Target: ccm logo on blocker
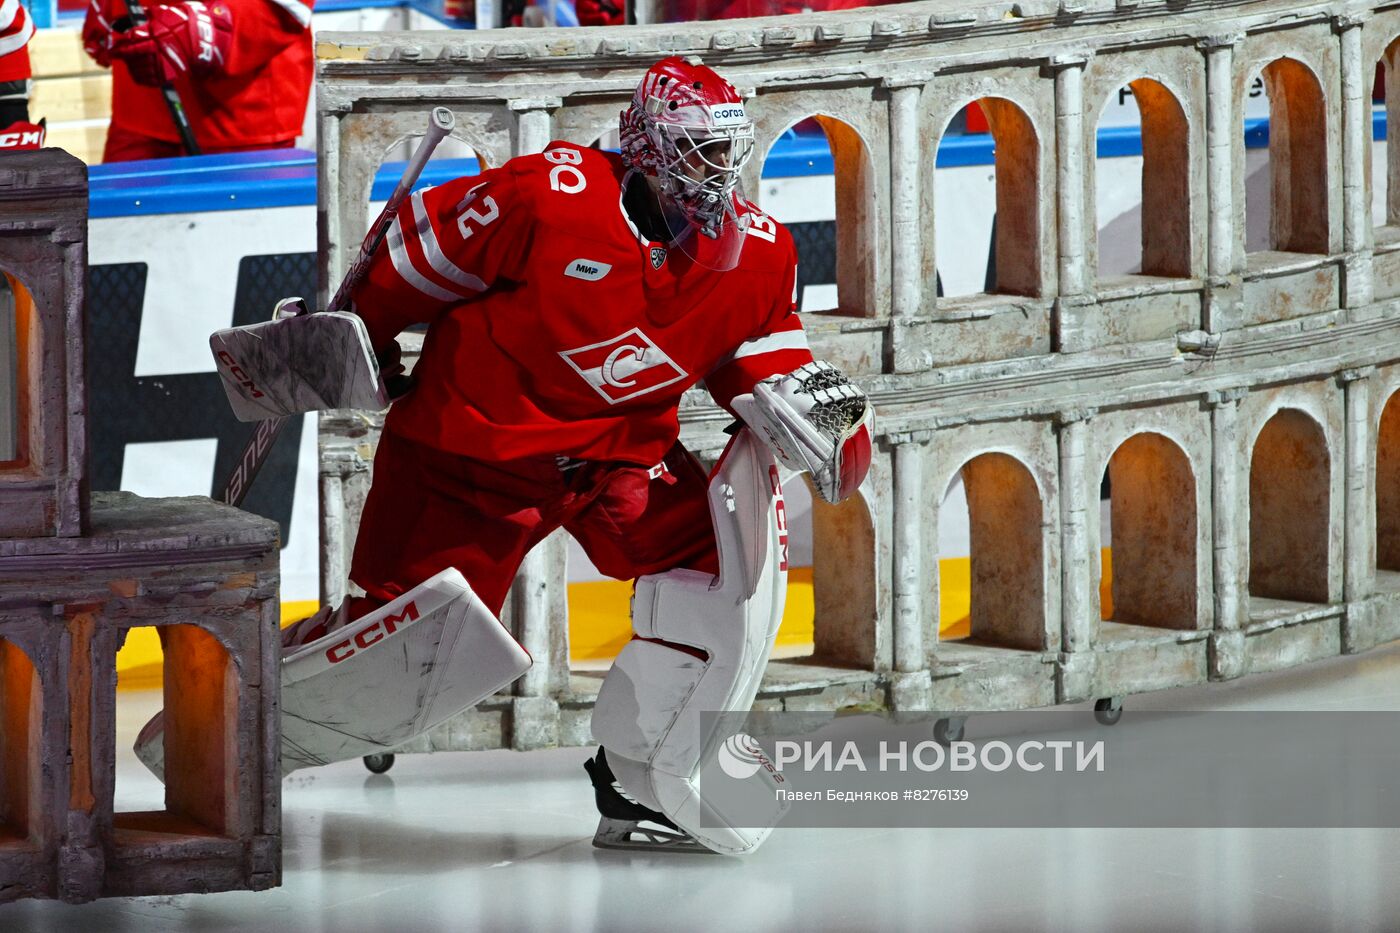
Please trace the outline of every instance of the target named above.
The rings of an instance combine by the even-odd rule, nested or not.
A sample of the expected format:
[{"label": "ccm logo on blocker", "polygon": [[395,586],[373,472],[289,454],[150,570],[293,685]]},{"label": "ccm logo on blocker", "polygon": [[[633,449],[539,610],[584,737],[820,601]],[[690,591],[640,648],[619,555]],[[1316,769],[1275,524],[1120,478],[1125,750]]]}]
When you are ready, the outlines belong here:
[{"label": "ccm logo on blocker", "polygon": [[218,354],[218,359],[229,367],[230,373],[239,383],[242,387],[248,390],[251,398],[262,398],[263,394],[256,386],[253,381],[239,365],[235,359],[226,351],[220,350]]},{"label": "ccm logo on blocker", "polygon": [[419,614],[415,602],[410,602],[400,614],[387,616],[381,620],[377,621],[354,635],[326,649],[325,657],[333,664],[347,660],[359,650],[365,649],[387,636],[395,633],[402,626],[406,626],[418,620]]}]

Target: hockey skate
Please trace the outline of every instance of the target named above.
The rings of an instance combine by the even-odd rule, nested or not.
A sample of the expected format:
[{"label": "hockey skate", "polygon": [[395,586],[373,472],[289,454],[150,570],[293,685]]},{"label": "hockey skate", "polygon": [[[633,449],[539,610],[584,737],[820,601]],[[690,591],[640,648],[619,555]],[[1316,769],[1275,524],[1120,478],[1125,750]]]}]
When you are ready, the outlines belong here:
[{"label": "hockey skate", "polygon": [[595,790],[595,802],[600,814],[600,820],[592,844],[597,848],[645,851],[710,852],[661,813],[649,808],[625,795],[608,765],[604,750],[600,748],[595,758],[583,763]]}]

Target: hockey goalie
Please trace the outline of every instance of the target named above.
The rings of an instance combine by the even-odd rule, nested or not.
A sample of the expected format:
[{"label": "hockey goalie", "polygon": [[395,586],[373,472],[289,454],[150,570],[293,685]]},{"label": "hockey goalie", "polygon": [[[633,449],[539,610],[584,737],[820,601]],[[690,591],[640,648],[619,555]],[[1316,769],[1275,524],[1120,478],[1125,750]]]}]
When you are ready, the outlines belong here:
[{"label": "hockey goalie", "polygon": [[[742,197],[738,182],[754,146],[753,124],[735,87],[696,59],[666,58],[647,71],[622,117],[620,155],[565,142],[406,198],[352,298],[373,353],[392,362],[398,333],[413,324],[429,325],[412,389],[392,404],[379,445],[349,575],[365,593],[285,631],[286,657],[316,660],[287,690],[319,690],[332,723],[289,722],[308,764],[366,753],[338,740],[379,707],[378,693],[421,663],[444,673],[422,688],[420,726],[465,708],[520,674],[528,661],[495,620],[522,558],[556,528],[565,527],[603,573],[635,580],[634,633],[602,685],[592,724],[601,748],[587,764],[601,816],[598,845],[693,848],[740,855],[760,845],[779,815],[732,817],[704,793],[697,776],[725,740],[706,713],[749,710],[777,633],[785,590],[786,554],[778,467],[808,473],[821,497],[837,503],[858,489],[870,464],[873,417],[866,395],[834,366],[812,360],[796,310],[796,253],[789,232]],[[681,393],[702,381],[714,400],[742,422],[712,475],[677,441]],[[327,679],[357,659],[386,683]],[[474,646],[439,664],[427,647],[431,640]],[[751,797],[773,800],[770,774],[759,768]],[[417,630],[422,649],[406,672],[401,646]],[[418,605],[418,621],[403,627],[408,605]]]}]

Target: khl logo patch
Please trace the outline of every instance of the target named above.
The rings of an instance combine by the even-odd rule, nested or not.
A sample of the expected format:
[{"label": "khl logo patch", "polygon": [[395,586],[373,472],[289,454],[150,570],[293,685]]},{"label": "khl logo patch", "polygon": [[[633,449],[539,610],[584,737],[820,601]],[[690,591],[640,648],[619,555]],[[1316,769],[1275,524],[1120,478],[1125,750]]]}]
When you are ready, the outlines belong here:
[{"label": "khl logo patch", "polygon": [[559,353],[568,365],[581,376],[610,404],[616,404],[663,388],[686,378],[688,374],[638,328],[633,328],[609,340]]}]

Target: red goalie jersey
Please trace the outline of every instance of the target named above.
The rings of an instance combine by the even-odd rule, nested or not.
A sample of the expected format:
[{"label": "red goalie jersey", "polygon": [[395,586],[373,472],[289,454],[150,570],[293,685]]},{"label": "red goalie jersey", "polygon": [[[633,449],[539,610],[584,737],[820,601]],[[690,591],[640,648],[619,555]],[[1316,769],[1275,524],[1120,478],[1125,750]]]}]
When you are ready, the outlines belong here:
[{"label": "red goalie jersey", "polygon": [[542,154],[515,158],[502,167],[416,193],[404,203],[366,278],[351,297],[379,350],[411,323],[430,322],[414,390],[390,411],[385,430],[445,450],[482,460],[508,460],[543,454],[654,465],[663,458],[678,436],[677,406],[683,392],[702,379],[721,406],[768,376],[786,373],[812,360],[795,309],[795,249],[788,231],[750,205],[748,233],[738,266],[720,274],[641,236],[622,208],[624,168],[617,155],[556,141]]}]

